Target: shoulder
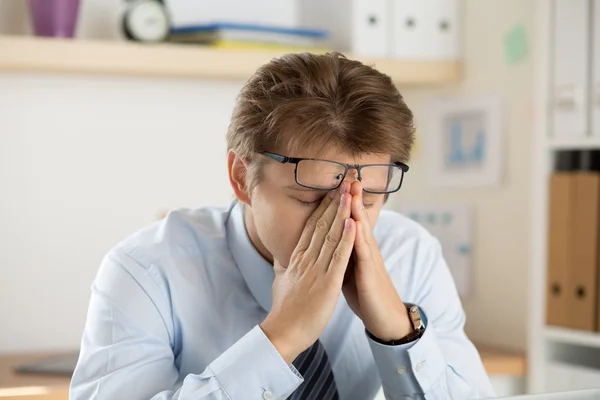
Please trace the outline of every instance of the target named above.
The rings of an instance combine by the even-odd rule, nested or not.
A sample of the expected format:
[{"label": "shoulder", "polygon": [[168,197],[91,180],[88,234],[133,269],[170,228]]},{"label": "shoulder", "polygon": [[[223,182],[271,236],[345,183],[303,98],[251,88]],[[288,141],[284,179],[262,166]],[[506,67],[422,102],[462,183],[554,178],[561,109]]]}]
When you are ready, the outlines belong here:
[{"label": "shoulder", "polygon": [[374,234],[379,245],[392,243],[405,246],[435,246],[437,242],[436,238],[420,224],[400,213],[395,211],[384,209],[380,213],[377,223],[374,229]]},{"label": "shoulder", "polygon": [[227,208],[207,207],[196,209],[179,209],[169,212],[166,217],[143,228],[127,237],[116,245],[106,254],[97,276],[96,282],[115,282],[121,274],[125,273],[140,285],[158,287],[168,298],[169,282],[174,276],[181,277],[182,273],[203,269],[206,265],[207,257],[227,252],[225,224],[227,213]]},{"label": "shoulder", "polygon": [[118,254],[125,254],[146,263],[158,263],[166,258],[172,257],[176,253],[191,255],[190,252],[200,252],[204,249],[209,248],[213,250],[225,241],[225,222],[228,209],[215,207],[207,207],[195,209],[177,209],[169,212],[165,217],[134,233],[116,245],[111,251]]},{"label": "shoulder", "polygon": [[416,272],[417,268],[421,274],[428,268],[433,267],[443,257],[440,244],[437,238],[421,225],[413,220],[395,211],[389,210],[382,210],[377,223],[373,231],[381,253],[386,262],[386,265],[390,270],[396,266],[402,267],[404,273]]}]

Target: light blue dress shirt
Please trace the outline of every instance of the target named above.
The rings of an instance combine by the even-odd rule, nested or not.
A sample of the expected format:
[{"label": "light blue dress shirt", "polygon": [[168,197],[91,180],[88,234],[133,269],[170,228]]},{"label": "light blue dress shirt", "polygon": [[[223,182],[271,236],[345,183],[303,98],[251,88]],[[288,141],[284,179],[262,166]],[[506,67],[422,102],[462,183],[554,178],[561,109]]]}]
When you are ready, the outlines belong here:
[{"label": "light blue dress shirt", "polygon": [[[288,366],[258,325],[271,308],[274,273],[272,266],[254,248],[245,230],[242,205],[234,202],[231,207],[173,211],[164,219],[124,240],[106,255],[94,282],[79,360],[71,384],[71,399],[144,399],[217,400],[286,399],[304,380],[293,366]],[[382,210],[374,232],[387,268],[403,301],[418,304],[427,315],[428,325],[422,339],[406,345],[386,346],[368,339],[363,325],[340,296],[335,312],[321,338],[330,360],[341,400],[372,400],[382,385],[387,399],[462,400],[494,396],[478,353],[463,331],[465,317],[453,280],[443,259],[438,241],[416,223],[395,212]]]}]

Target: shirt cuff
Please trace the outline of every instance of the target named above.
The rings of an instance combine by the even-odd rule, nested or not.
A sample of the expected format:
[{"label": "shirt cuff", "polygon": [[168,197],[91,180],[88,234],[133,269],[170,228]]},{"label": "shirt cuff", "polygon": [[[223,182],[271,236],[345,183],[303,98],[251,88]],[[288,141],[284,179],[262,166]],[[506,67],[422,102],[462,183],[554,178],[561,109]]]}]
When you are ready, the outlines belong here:
[{"label": "shirt cuff", "polygon": [[429,323],[420,339],[411,343],[395,346],[390,346],[378,343],[369,338],[370,345],[385,393],[393,393],[395,397],[399,395],[410,396],[416,394],[428,393],[438,382],[446,368],[446,360],[438,344],[433,326]]},{"label": "shirt cuff", "polygon": [[284,399],[291,395],[303,381],[302,377],[294,367],[288,365],[258,325],[249,332],[211,363],[209,367],[225,392],[229,395],[231,399],[249,398],[264,399],[262,398]]}]

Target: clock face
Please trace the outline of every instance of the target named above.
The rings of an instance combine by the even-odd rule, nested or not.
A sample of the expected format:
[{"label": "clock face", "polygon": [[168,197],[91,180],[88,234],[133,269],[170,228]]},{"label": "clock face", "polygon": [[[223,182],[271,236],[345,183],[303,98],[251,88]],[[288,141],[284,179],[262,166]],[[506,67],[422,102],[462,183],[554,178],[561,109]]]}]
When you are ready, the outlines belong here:
[{"label": "clock face", "polygon": [[169,34],[170,26],[166,11],[163,5],[156,1],[152,0],[138,2],[127,14],[125,22],[129,31],[134,39],[141,41],[152,42],[164,40]]}]

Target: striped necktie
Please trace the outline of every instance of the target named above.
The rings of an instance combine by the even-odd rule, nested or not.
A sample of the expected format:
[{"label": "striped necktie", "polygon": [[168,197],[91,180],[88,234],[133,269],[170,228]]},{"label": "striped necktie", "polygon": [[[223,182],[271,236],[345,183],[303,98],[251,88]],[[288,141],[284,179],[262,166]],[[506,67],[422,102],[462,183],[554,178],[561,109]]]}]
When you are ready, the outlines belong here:
[{"label": "striped necktie", "polygon": [[293,363],[294,366],[303,377],[304,381],[294,392],[287,400],[339,400],[339,396],[331,367],[329,363],[327,355],[323,346],[318,339],[312,346],[298,356]]}]

